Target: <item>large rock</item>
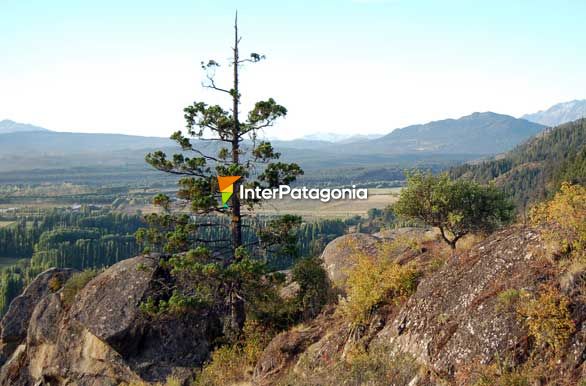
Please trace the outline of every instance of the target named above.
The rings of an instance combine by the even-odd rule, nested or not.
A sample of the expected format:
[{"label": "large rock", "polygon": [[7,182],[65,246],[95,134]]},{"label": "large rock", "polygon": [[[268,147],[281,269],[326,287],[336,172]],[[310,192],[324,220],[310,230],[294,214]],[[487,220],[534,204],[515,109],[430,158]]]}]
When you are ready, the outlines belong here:
[{"label": "large rock", "polygon": [[355,265],[357,261],[356,257],[358,253],[363,253],[375,255],[381,243],[381,240],[371,235],[359,233],[355,233],[338,237],[328,244],[324,250],[321,257],[324,263],[324,267],[332,284],[340,290],[344,289],[349,272]]},{"label": "large rock", "polygon": [[[288,368],[295,365],[300,355],[307,351],[309,347],[321,340],[328,331],[332,329],[332,325],[336,324],[336,319],[333,314],[333,309],[330,308],[320,315],[316,320],[309,324],[296,327],[289,331],[282,332],[273,339],[264,351],[257,363],[253,375],[254,385],[263,386],[273,385],[286,372]],[[339,317],[337,321],[339,325]]]},{"label": "large rock", "polygon": [[185,381],[193,377],[194,372],[208,357],[212,340],[219,336],[221,329],[219,318],[213,314],[191,313],[152,318],[142,312],[139,305],[150,296],[161,292],[161,282],[169,279],[164,271],[159,268],[157,259],[145,256],[140,256],[117,263],[93,279],[76,295],[72,305],[63,304],[61,293],[38,292],[44,294],[33,308],[23,342],[0,370],[0,386],[56,385],[101,386],[148,382],[162,382],[171,375]]},{"label": "large rock", "polygon": [[138,307],[145,298],[147,293],[151,289],[153,279],[157,271],[157,260],[140,256],[122,261],[108,269],[92,280],[80,291],[72,308],[70,314],[73,319],[78,322],[94,335],[108,344],[122,354],[130,352],[139,343],[136,338],[142,334],[140,330],[144,328],[143,314]]},{"label": "large rock", "polygon": [[[372,235],[368,234],[358,233],[349,234],[338,237],[328,244],[324,250],[321,257],[324,263],[324,267],[330,280],[337,289],[344,291],[348,275],[357,262],[357,255],[364,254],[372,257],[380,256],[379,249],[385,243],[391,243],[402,240],[414,239],[421,240],[425,237],[432,239],[429,229],[409,227],[388,230],[384,230]],[[393,249],[394,256],[389,256],[393,258],[399,256],[408,249],[407,243],[402,244],[397,242],[397,247]]]},{"label": "large rock", "polygon": [[[311,379],[311,374],[329,374],[328,370],[346,360],[346,355],[355,344],[371,347],[389,347],[391,357],[401,352],[410,355],[427,370],[424,375],[413,379],[414,384],[454,384],[471,372],[471,364],[488,364],[500,358],[518,364],[524,363],[535,350],[526,327],[513,306],[507,306],[498,295],[507,290],[523,290],[535,295],[544,282],[556,279],[555,258],[544,245],[538,229],[512,227],[498,232],[447,262],[441,267],[435,263],[434,250],[440,246],[439,241],[427,241],[417,257],[410,256],[408,261],[414,261],[426,270],[414,294],[403,304],[389,304],[376,310],[369,325],[356,329],[346,323],[321,317],[310,323],[306,336],[298,332],[281,334],[269,345],[255,371],[255,379],[260,383],[276,383],[284,377],[296,376],[303,380]],[[578,330],[571,338],[563,354],[555,364],[559,379],[569,379],[568,384],[586,376],[586,309],[583,298],[577,296],[572,299],[572,317]],[[284,346],[292,339],[295,347],[304,348],[304,352],[286,356],[277,350],[280,345]],[[360,236],[368,252],[377,243],[370,238]]]},{"label": "large rock", "polygon": [[526,346],[526,333],[514,309],[499,308],[498,294],[507,289],[519,289],[534,290],[540,279],[530,265],[544,252],[538,231],[512,228],[497,233],[475,246],[470,251],[421,281],[416,292],[402,308],[397,317],[382,330],[377,339],[392,343],[397,350],[411,353],[433,370],[450,379],[460,367],[469,362],[489,363],[497,355],[501,357],[521,358]]},{"label": "large rock", "polygon": [[19,345],[25,340],[30,319],[34,309],[39,302],[51,292],[49,283],[54,279],[60,283],[65,283],[76,270],[70,269],[52,268],[38,275],[23,292],[11,302],[7,312],[0,322],[0,364],[4,363],[16,348]]}]

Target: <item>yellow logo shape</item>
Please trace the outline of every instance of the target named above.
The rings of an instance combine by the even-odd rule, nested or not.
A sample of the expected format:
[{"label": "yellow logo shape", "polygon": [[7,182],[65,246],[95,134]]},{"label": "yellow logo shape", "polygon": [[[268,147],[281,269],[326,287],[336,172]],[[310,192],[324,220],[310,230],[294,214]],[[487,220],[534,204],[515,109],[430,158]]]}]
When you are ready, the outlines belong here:
[{"label": "yellow logo shape", "polygon": [[241,176],[218,176],[219,189],[221,193],[222,204],[226,208],[228,207],[227,203],[233,194],[234,191],[233,184],[241,178]]}]

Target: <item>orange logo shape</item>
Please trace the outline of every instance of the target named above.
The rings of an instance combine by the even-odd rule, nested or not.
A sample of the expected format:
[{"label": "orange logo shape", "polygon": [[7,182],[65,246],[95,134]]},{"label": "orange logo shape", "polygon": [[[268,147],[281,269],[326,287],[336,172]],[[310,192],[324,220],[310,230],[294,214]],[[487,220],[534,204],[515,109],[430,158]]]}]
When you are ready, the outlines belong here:
[{"label": "orange logo shape", "polygon": [[230,198],[233,194],[234,190],[232,185],[242,177],[240,176],[218,176],[219,189],[221,193],[222,203],[224,207],[228,207],[227,203]]}]

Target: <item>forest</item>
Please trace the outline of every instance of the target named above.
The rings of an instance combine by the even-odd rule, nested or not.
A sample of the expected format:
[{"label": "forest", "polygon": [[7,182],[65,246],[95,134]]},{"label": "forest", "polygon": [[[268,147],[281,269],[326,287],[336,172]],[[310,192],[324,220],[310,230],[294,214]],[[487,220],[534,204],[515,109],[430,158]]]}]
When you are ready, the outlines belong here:
[{"label": "forest", "polygon": [[455,178],[466,178],[485,183],[493,182],[511,196],[521,208],[540,200],[551,197],[559,188],[563,181],[580,184],[586,183],[586,134],[586,119],[581,119],[545,131],[539,135],[520,145],[511,151],[493,159],[478,163],[461,165],[450,170],[450,175]]}]

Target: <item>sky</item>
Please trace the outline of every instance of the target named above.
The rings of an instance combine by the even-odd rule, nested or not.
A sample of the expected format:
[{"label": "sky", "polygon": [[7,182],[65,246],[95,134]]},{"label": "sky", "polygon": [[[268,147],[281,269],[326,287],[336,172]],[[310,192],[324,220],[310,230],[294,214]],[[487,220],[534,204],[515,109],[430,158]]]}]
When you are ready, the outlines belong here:
[{"label": "sky", "polygon": [[[586,98],[586,53],[584,49],[586,2],[582,0],[431,1],[417,0],[209,1],[59,0],[0,0],[0,118],[34,124],[58,131],[105,132],[164,137],[184,127],[183,108],[195,101],[230,105],[226,98],[200,86],[205,77],[199,63],[210,58],[225,64],[231,53],[234,12],[238,9],[242,54],[254,52],[266,55],[266,61],[241,68],[243,109],[249,108],[255,101],[271,97],[288,109],[287,117],[265,132],[267,137],[289,139],[320,132],[351,134],[386,133],[398,127],[448,118],[456,118],[478,111],[490,111],[517,116],[544,109],[556,103]],[[229,66],[223,65],[216,75],[219,84],[229,81]]]}]

